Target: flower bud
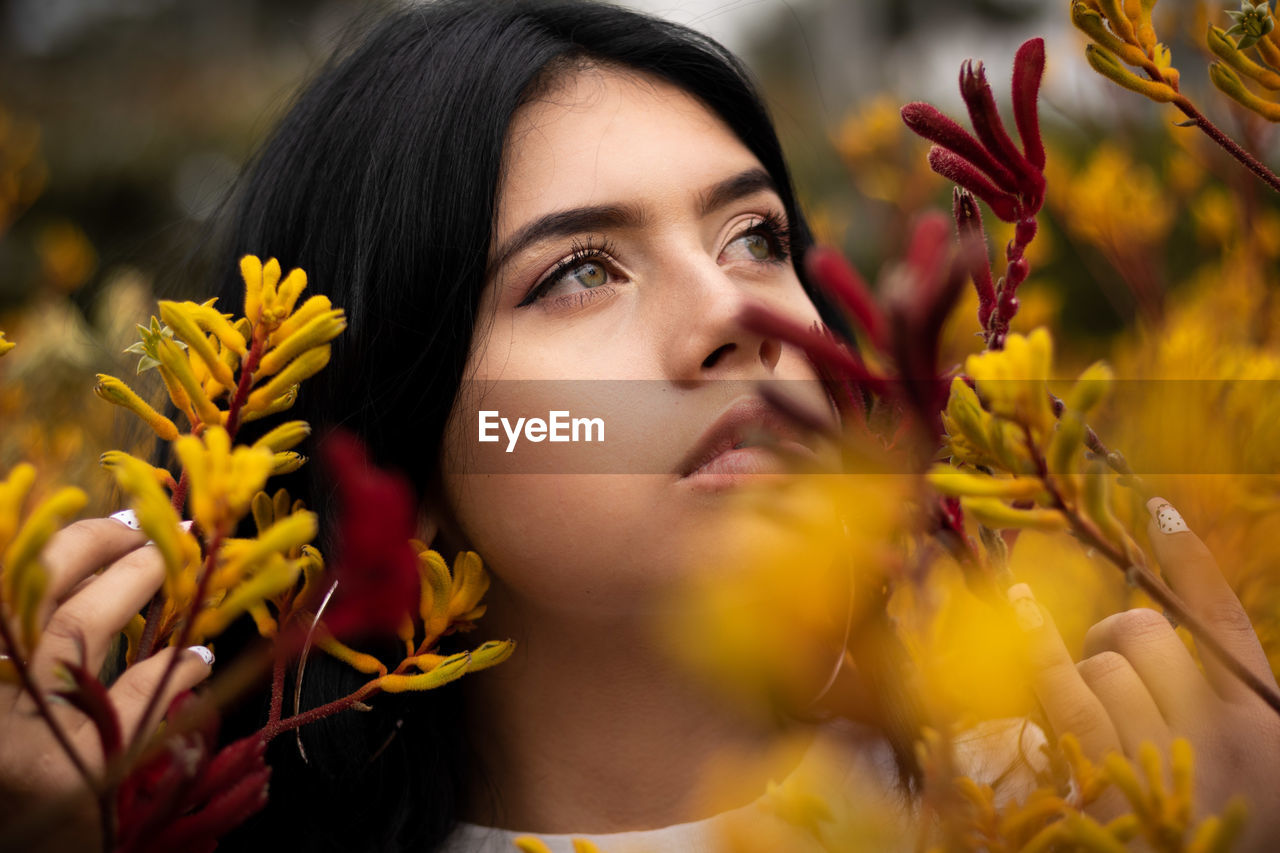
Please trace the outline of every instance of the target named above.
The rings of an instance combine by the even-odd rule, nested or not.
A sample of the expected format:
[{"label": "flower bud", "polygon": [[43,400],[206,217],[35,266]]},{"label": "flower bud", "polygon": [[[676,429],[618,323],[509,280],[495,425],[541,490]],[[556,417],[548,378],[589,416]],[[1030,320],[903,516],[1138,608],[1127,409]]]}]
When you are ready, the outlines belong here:
[{"label": "flower bud", "polygon": [[1171,102],[1177,97],[1177,92],[1166,84],[1142,78],[1121,64],[1113,54],[1102,48],[1095,45],[1087,45],[1086,50],[1086,58],[1094,70],[1125,88],[1135,91],[1157,102]]},{"label": "flower bud", "polygon": [[1243,54],[1239,48],[1228,38],[1223,30],[1210,24],[1208,30],[1207,43],[1211,51],[1239,73],[1251,78],[1266,88],[1273,91],[1280,90],[1280,74],[1253,61]]},{"label": "flower bud", "polygon": [[961,499],[964,512],[981,523],[993,529],[1029,529],[1049,531],[1065,530],[1069,525],[1066,517],[1059,510],[1043,508],[1017,509],[1006,504],[998,498],[986,497],[965,497]]},{"label": "flower bud", "polygon": [[261,437],[254,443],[254,447],[263,447],[277,453],[291,449],[304,440],[311,434],[311,427],[306,421],[300,420],[286,422],[276,427]]},{"label": "flower bud", "polygon": [[235,386],[235,377],[233,372],[214,349],[206,335],[189,313],[188,306],[199,308],[192,303],[178,303],[161,299],[159,303],[161,319],[173,329],[199,358],[216,381],[228,389]]},{"label": "flower bud", "polygon": [[1247,108],[1271,122],[1280,122],[1280,104],[1266,101],[1248,90],[1232,69],[1219,62],[1209,64],[1209,72],[1211,80],[1216,87]]},{"label": "flower bud", "polygon": [[122,381],[115,377],[104,374],[98,374],[94,392],[98,397],[132,412],[142,420],[164,441],[173,441],[179,434],[175,424],[144,401]]},{"label": "flower bud", "polygon": [[331,348],[328,343],[307,351],[296,358],[264,385],[254,390],[249,396],[246,407],[252,409],[263,407],[275,401],[291,387],[310,377],[326,366],[331,356]]}]

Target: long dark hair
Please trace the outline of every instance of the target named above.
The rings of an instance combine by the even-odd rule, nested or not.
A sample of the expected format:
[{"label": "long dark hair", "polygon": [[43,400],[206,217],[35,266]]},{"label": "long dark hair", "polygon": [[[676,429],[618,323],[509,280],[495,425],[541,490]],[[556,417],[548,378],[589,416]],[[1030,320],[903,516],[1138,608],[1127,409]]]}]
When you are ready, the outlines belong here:
[{"label": "long dark hair", "polygon": [[[714,41],[684,27],[616,7],[582,0],[443,0],[402,7],[361,30],[309,83],[249,167],[227,211],[227,233],[215,251],[225,272],[220,305],[238,308],[242,289],[233,261],[247,252],[307,270],[311,291],[326,294],[347,312],[349,326],[335,345],[331,365],[306,384],[290,417],[305,417],[317,431],[338,425],[361,436],[376,463],[401,469],[425,495],[438,488],[438,455],[445,423],[463,379],[484,280],[506,133],[512,116],[557,70],[586,59],[646,73],[688,91],[724,120],[773,178],[789,217],[797,274],[824,317],[833,313],[810,285],[800,261],[811,241],[769,116],[740,60]],[[268,755],[274,768],[269,806],[263,813],[225,841],[229,850],[285,845],[311,850],[433,850],[456,822],[474,765],[464,739],[462,694],[449,688],[422,695],[376,697],[374,711],[347,712],[303,730],[309,764],[301,762],[292,736],[278,738]],[[319,654],[306,665],[304,708],[343,695],[358,685],[357,674]],[[331,501],[321,471],[313,470],[290,485],[325,520]]]}]

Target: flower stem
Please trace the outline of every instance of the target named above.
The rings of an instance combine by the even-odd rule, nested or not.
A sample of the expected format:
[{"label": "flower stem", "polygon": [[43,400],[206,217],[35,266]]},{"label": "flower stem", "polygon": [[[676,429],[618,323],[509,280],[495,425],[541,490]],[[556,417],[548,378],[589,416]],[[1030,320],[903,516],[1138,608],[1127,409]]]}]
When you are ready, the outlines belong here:
[{"label": "flower stem", "polygon": [[[1089,450],[1104,460],[1106,464],[1119,474],[1138,482],[1137,475],[1132,471],[1123,455],[1118,451],[1113,451],[1106,446],[1091,427],[1086,424],[1085,429],[1084,443]],[[1050,391],[1049,395],[1052,411],[1060,419],[1065,409],[1065,402]],[[1139,488],[1140,494],[1144,490]]]},{"label": "flower stem", "polygon": [[90,790],[96,792],[99,786],[83,759],[70,741],[65,731],[53,713],[41,689],[35,682],[27,662],[23,658],[15,638],[10,630],[7,620],[0,618],[0,638],[10,653],[10,661],[14,666],[23,690],[31,697],[39,716],[43,718],[60,747],[69,759]]},{"label": "flower stem", "polygon": [[277,719],[262,728],[261,734],[268,742],[278,735],[350,708],[367,697],[381,691],[375,680],[364,685],[348,695],[325,704],[294,715],[286,719]]},{"label": "flower stem", "polygon": [[[240,413],[246,401],[266,343],[266,332],[256,331],[251,346],[241,367],[236,391],[228,406],[226,429],[232,441],[238,429]],[[214,532],[189,610],[178,631],[177,641],[173,645],[180,649],[186,645],[193,624],[202,604],[209,577],[212,573],[224,539],[223,530]],[[149,698],[145,711],[139,720],[130,743],[130,753],[136,755],[142,745],[146,722],[154,710],[178,663],[179,655],[174,655],[170,660],[156,688]],[[189,479],[185,469],[173,496],[175,508],[180,508],[185,501]],[[158,617],[156,603],[154,599],[148,615]],[[152,631],[153,619],[148,617],[146,631]]]},{"label": "flower stem", "polygon": [[1196,108],[1188,98],[1180,94],[1172,103],[1193,121],[1210,138],[1272,189],[1280,193],[1280,177],[1226,134]]},{"label": "flower stem", "polygon": [[276,723],[281,719],[283,702],[285,674],[287,658],[277,649],[273,663],[270,707],[268,721],[268,726]]},{"label": "flower stem", "polygon": [[[190,633],[204,595],[209,578],[212,574],[224,537],[223,532],[219,530],[214,532],[214,537],[208,550],[203,568],[200,574],[190,610],[178,629],[177,640],[172,645],[180,650],[185,648],[190,637]],[[134,756],[140,751],[144,741],[145,728],[150,717],[153,713],[180,660],[180,653],[171,656],[157,685],[150,695],[146,706],[136,725],[130,742],[129,753]]]},{"label": "flower stem", "polygon": [[247,399],[266,344],[266,335],[264,331],[255,330],[251,346],[242,365],[236,391],[229,403],[225,429],[233,442],[240,423],[240,414]]},{"label": "flower stem", "polygon": [[1190,631],[1200,645],[1208,650],[1234,675],[1273,709],[1280,715],[1280,691],[1250,670],[1221,644],[1211,630],[1165,582],[1151,573],[1140,550],[1135,550],[1136,561],[1132,560],[1103,536],[1092,523],[1064,501],[1044,458],[1032,440],[1029,431],[1024,425],[1028,449],[1033,456],[1042,480],[1053,499],[1053,506],[1064,514],[1078,539],[1101,554],[1123,572],[1136,585]]}]

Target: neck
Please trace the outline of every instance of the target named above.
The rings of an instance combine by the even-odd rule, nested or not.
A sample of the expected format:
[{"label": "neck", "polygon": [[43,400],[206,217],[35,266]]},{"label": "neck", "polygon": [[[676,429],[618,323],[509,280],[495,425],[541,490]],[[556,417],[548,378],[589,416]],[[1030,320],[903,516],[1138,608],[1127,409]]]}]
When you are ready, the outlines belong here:
[{"label": "neck", "polygon": [[[748,803],[764,792],[766,781],[792,770],[796,756],[789,752],[785,768],[766,761],[780,734],[778,727],[742,712],[675,661],[648,626],[611,619],[597,621],[561,613],[532,615],[507,636],[517,637],[517,651],[509,663],[465,679],[471,741],[484,772],[472,790],[466,819],[480,824],[541,833],[602,833],[654,828],[700,819],[718,811]],[[706,789],[707,773],[729,761],[738,768],[732,791]],[[484,620],[500,632],[505,626],[492,609]],[[505,603],[491,589],[490,604]]]}]

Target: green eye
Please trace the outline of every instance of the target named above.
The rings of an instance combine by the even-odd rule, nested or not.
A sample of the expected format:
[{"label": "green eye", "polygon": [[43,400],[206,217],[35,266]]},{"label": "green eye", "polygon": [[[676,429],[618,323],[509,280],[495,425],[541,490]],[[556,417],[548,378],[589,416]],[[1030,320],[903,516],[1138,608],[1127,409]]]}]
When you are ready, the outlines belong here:
[{"label": "green eye", "polygon": [[768,240],[763,235],[757,234],[749,234],[744,236],[744,240],[747,248],[751,255],[758,260],[768,260],[772,253]]},{"label": "green eye", "polygon": [[606,283],[608,279],[608,275],[603,266],[595,262],[587,262],[570,271],[569,276],[582,286],[588,288],[598,287]]}]

